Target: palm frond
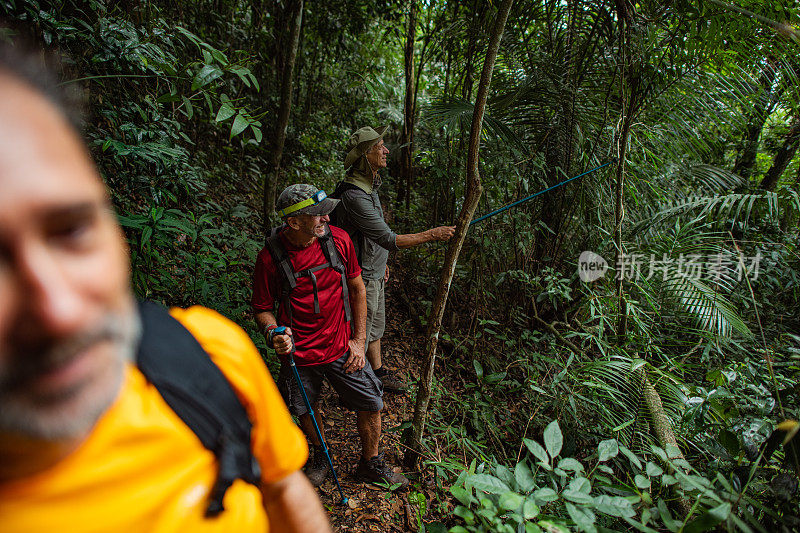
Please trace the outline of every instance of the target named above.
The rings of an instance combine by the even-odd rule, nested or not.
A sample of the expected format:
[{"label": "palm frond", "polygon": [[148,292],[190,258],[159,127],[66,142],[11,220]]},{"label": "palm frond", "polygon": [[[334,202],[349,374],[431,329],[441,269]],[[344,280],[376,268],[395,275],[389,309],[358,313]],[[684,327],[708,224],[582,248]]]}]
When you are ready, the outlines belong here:
[{"label": "palm frond", "polygon": [[641,369],[648,374],[651,382],[658,392],[667,413],[674,423],[680,420],[681,413],[685,405],[686,397],[683,391],[684,385],[675,376],[662,371],[642,360],[624,355],[615,355],[606,359],[591,361],[579,366],[576,373],[577,379],[594,392],[588,395],[595,401],[583,407],[596,415],[615,432],[614,436],[622,443],[637,451],[648,451],[648,444],[657,444],[648,425],[649,416],[642,398],[643,387],[637,371]]},{"label": "palm frond", "polygon": [[656,213],[640,221],[632,227],[631,232],[635,234],[679,216],[692,215],[695,221],[700,221],[704,219],[718,219],[725,218],[734,222],[743,217],[745,221],[749,220],[756,205],[765,207],[767,215],[772,218],[777,218],[779,213],[778,207],[779,194],[772,192],[763,192],[750,194],[735,194],[707,196],[693,196],[683,199],[669,202]]},{"label": "palm frond", "polygon": [[[425,107],[422,114],[423,120],[429,122],[435,126],[456,131],[469,131],[474,111],[474,104],[460,99],[452,99],[447,101],[442,100],[434,102]],[[490,132],[498,139],[508,144],[513,145],[522,151],[527,151],[526,147],[522,144],[520,138],[502,121],[496,118],[487,112],[484,118],[484,134]]]},{"label": "palm frond", "polygon": [[752,338],[753,334],[735,310],[730,301],[721,294],[718,288],[712,287],[701,279],[679,275],[670,276],[664,284],[664,291],[670,297],[682,308],[685,313],[693,318],[701,329],[721,337],[730,337],[732,333],[736,332],[747,338]]}]

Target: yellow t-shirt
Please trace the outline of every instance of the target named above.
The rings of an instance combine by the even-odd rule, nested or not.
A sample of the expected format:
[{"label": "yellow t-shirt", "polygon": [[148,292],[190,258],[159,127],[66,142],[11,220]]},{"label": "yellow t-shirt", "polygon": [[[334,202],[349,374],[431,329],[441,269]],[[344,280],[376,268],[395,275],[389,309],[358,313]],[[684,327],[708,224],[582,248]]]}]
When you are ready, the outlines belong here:
[{"label": "yellow t-shirt", "polygon": [[[166,403],[158,392],[133,365],[128,365],[122,390],[115,402],[99,421],[88,438],[77,450],[53,467],[34,476],[0,485],[0,529],[3,533],[60,532],[196,532],[217,531],[244,532],[269,530],[259,489],[239,479],[228,490],[224,499],[225,511],[212,520],[204,518],[208,495],[218,472],[215,458]],[[252,437],[254,452],[261,464],[263,482],[277,481],[300,468],[307,459],[308,450],[304,437],[292,420],[256,349],[244,331],[215,312],[198,306],[186,310],[172,309],[171,314],[190,330],[230,382],[246,409],[253,424]]]}]

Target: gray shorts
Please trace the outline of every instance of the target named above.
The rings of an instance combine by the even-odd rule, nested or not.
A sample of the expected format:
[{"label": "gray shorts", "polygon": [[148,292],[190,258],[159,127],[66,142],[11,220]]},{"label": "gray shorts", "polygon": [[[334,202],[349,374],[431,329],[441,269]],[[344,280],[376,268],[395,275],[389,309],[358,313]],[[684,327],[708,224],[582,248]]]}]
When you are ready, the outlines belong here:
[{"label": "gray shorts", "polygon": [[[343,367],[349,356],[349,351],[337,360],[327,364],[296,367],[309,401],[313,405],[317,400],[325,377],[337,393],[343,406],[353,411],[380,411],[383,406],[382,398],[383,388],[381,381],[376,376],[367,360],[363,369],[348,374],[344,372]],[[290,365],[286,363],[281,366],[278,382],[278,388],[291,413],[296,416],[307,414],[308,410]]]},{"label": "gray shorts", "polygon": [[368,343],[381,339],[384,334],[385,328],[385,282],[383,278],[378,279],[365,279],[367,311],[366,328],[366,335]]}]

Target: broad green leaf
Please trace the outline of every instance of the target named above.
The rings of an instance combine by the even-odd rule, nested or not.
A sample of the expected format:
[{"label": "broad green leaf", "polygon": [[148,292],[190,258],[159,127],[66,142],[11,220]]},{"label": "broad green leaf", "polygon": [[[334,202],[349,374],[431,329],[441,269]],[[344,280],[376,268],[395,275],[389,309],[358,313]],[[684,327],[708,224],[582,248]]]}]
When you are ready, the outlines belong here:
[{"label": "broad green leaf", "polygon": [[661,461],[665,463],[669,462],[666,454],[662,448],[655,446],[651,446],[652,451]]},{"label": "broad green leaf", "polygon": [[252,75],[251,71],[245,67],[234,67],[230,70],[235,73],[247,87],[251,87],[251,80],[249,79]]},{"label": "broad green leaf", "polygon": [[474,499],[472,496],[471,491],[467,491],[467,490],[460,486],[452,486],[450,489],[450,493],[460,502],[467,507]]},{"label": "broad green leaf", "polygon": [[260,128],[255,126],[256,125],[251,125],[251,128],[253,132],[256,143],[260,143],[262,139],[262,132]]},{"label": "broad green leaf", "polygon": [[669,444],[665,445],[665,450],[669,459],[676,459],[680,457],[682,455],[680,449],[676,446]]},{"label": "broad green leaf", "polygon": [[499,498],[498,503],[501,508],[507,510],[518,510],[522,505],[525,499],[521,495],[512,491],[502,493]]},{"label": "broad green leaf", "polygon": [[626,446],[619,445],[619,451],[625,455],[630,461],[633,464],[640,469],[642,468],[642,464],[639,458],[630,450]]},{"label": "broad green leaf", "polygon": [[551,488],[547,487],[543,487],[535,491],[532,495],[538,505],[542,502],[546,503],[556,501],[558,498],[558,494]]},{"label": "broad green leaf", "polygon": [[425,529],[425,533],[447,533],[448,530],[444,524],[440,522],[434,522],[432,523],[427,523],[424,525]]},{"label": "broad green leaf", "polygon": [[675,485],[678,481],[675,477],[669,474],[665,474],[662,478],[662,484],[666,486]]},{"label": "broad green leaf", "polygon": [[473,524],[475,520],[475,516],[470,510],[463,506],[458,505],[453,512],[455,515],[460,517],[469,525]]},{"label": "broad green leaf", "polygon": [[539,515],[540,511],[539,507],[531,497],[527,497],[523,505],[523,515],[524,519],[529,520],[534,518]]},{"label": "broad green leaf", "polygon": [[549,464],[549,458],[547,453],[545,450],[538,442],[531,439],[524,439],[524,443],[530,452],[538,459],[544,463]]},{"label": "broad green leaf", "polygon": [[651,484],[650,480],[646,477],[639,474],[637,474],[634,479],[636,486],[641,489],[646,489],[650,488]]},{"label": "broad green leaf", "polygon": [[488,493],[499,494],[510,491],[510,488],[501,480],[491,475],[485,474],[476,474],[470,477],[470,483],[474,488]]},{"label": "broad green leaf", "polygon": [[520,489],[525,492],[529,492],[535,488],[535,479],[530,468],[525,462],[521,461],[515,465],[514,475],[516,482]]},{"label": "broad green leaf", "polygon": [[195,91],[209,84],[223,75],[223,71],[214,65],[205,65],[197,74],[193,80],[191,90]]},{"label": "broad green leaf", "polygon": [[611,475],[615,474],[614,473],[613,469],[607,465],[603,464],[598,464],[596,468],[601,472]]},{"label": "broad green leaf", "polygon": [[548,520],[543,520],[536,523],[547,533],[570,533],[568,529],[564,526],[553,522]]},{"label": "broad green leaf", "polygon": [[663,474],[663,469],[656,464],[652,462],[647,462],[645,470],[647,475],[651,477],[655,477],[659,476]]},{"label": "broad green leaf", "polygon": [[590,480],[584,477],[577,477],[569,483],[569,489],[582,493],[587,494],[591,494],[591,484]]},{"label": "broad green leaf", "polygon": [[502,481],[510,487],[513,487],[516,481],[514,474],[508,468],[503,465],[498,464],[495,468],[495,475]]},{"label": "broad green leaf", "polygon": [[182,100],[185,108],[186,108],[186,115],[189,120],[191,120],[193,116],[193,107],[192,103],[190,99],[184,96],[182,96]]},{"label": "broad green leaf", "polygon": [[635,516],[635,512],[630,502],[624,498],[620,497],[615,497],[604,495],[594,497],[594,505],[596,510],[603,513],[611,516],[624,517],[631,517]]},{"label": "broad green leaf", "polygon": [[582,472],[584,469],[583,465],[577,460],[568,456],[567,458],[563,458],[558,462],[558,467],[563,470],[567,470],[575,472]]},{"label": "broad green leaf", "polygon": [[570,503],[566,502],[565,506],[570,517],[575,523],[580,531],[591,533],[596,533],[597,529],[594,524],[596,520],[596,517],[590,509],[576,507]]},{"label": "broad green leaf", "polygon": [[229,138],[231,139],[244,131],[248,127],[249,123],[246,117],[245,118],[240,110],[233,122]]},{"label": "broad green leaf", "polygon": [[680,524],[675,521],[672,516],[666,504],[663,499],[659,499],[657,506],[661,520],[666,527],[672,532],[678,531]]},{"label": "broad green leaf", "polygon": [[550,456],[554,458],[559,455],[563,445],[563,436],[557,421],[553,420],[546,428],[544,432],[544,438],[545,446]]},{"label": "broad green leaf", "polygon": [[220,107],[216,116],[215,121],[220,122],[226,120],[231,117],[236,113],[236,109],[228,102],[224,102]]},{"label": "broad green leaf", "polygon": [[473,359],[473,366],[475,370],[477,377],[479,380],[483,378],[484,374],[484,372],[483,368],[481,364],[477,359]]},{"label": "broad green leaf", "polygon": [[561,494],[563,498],[572,502],[583,504],[593,504],[594,500],[593,497],[585,493],[576,491],[568,488],[564,490]]},{"label": "broad green leaf", "polygon": [[604,462],[612,458],[617,456],[619,452],[619,448],[618,443],[615,439],[608,439],[600,442],[598,446],[598,459],[600,462]]}]

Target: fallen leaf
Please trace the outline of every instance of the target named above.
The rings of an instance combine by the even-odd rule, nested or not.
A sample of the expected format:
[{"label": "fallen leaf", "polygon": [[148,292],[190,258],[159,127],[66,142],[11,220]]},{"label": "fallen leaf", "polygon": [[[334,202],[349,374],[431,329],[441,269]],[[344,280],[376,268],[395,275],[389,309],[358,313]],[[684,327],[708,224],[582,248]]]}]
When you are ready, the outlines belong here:
[{"label": "fallen leaf", "polygon": [[376,515],[370,514],[362,514],[355,520],[356,524],[363,520],[371,520],[380,521],[380,520]]}]

